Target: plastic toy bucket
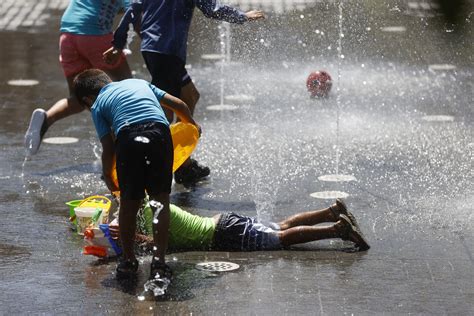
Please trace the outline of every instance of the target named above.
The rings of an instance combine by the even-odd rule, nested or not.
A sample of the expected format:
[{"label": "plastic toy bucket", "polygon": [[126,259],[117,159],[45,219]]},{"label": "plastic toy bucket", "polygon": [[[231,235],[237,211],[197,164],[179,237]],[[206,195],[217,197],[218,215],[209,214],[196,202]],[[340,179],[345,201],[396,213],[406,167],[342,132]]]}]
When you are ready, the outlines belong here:
[{"label": "plastic toy bucket", "polygon": [[112,205],[111,200],[104,196],[99,195],[96,195],[88,197],[81,201],[78,207],[82,207],[95,208],[95,209],[99,208],[102,210],[102,214],[101,221],[96,224],[108,223],[108,219],[109,213],[111,206]]},{"label": "plastic toy bucket", "polygon": [[74,211],[75,211],[77,224],[77,230],[78,234],[83,235],[85,230],[90,227],[98,226],[102,219],[102,211],[100,208],[90,207],[76,207]]},{"label": "plastic toy bucket", "polygon": [[73,200],[65,203],[69,208],[69,218],[72,229],[74,229],[74,231],[77,227],[77,224],[75,212],[74,209],[84,200]]}]

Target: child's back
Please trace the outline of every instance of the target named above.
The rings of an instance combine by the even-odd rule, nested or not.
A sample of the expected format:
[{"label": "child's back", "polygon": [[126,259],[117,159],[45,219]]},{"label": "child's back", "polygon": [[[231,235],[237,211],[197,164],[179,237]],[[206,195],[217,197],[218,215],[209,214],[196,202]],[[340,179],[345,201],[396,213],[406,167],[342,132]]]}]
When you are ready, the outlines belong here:
[{"label": "child's back", "polygon": [[140,79],[129,79],[118,82],[113,82],[108,84],[102,88],[94,104],[91,109],[93,119],[96,126],[99,138],[110,132],[110,125],[116,136],[122,128],[136,123],[153,122],[163,123],[168,126],[169,124],[162,108],[159,102],[166,93],[145,81]]},{"label": "child's back", "polygon": [[69,4],[61,19],[61,32],[85,35],[103,35],[111,33],[114,19],[119,11],[127,8],[130,4],[130,0],[72,0]]}]

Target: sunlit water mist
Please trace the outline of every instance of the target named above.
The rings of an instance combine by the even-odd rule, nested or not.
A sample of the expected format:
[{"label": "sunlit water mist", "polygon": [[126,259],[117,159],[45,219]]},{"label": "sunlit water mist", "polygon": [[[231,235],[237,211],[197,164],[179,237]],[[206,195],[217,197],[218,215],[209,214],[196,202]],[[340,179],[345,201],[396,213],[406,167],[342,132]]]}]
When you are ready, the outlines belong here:
[{"label": "sunlit water mist", "polygon": [[339,173],[339,136],[340,123],[341,101],[341,75],[342,59],[345,57],[342,53],[342,48],[343,28],[343,4],[342,0],[340,0],[338,7],[339,13],[339,18],[338,22],[339,27],[338,38],[338,45],[337,49],[338,55],[337,80],[336,95],[336,129],[335,152],[335,172],[337,176]]},{"label": "sunlit water mist", "polygon": [[224,73],[226,69],[230,64],[231,54],[230,48],[231,38],[230,27],[229,23],[225,22],[221,22],[218,26],[218,39],[220,46],[220,55],[215,56],[220,56],[220,60],[216,63],[219,69],[219,104],[211,105],[207,106],[208,111],[209,110],[224,111],[229,110],[233,110],[237,108],[236,106],[232,105],[224,104],[224,100],[226,80]]}]

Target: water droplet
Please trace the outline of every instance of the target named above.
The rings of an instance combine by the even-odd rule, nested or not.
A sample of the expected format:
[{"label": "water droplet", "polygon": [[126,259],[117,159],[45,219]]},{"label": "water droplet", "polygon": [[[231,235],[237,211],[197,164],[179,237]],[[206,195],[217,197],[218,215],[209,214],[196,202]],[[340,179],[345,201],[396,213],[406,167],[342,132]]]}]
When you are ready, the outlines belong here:
[{"label": "water droplet", "polygon": [[151,141],[146,137],[142,136],[138,136],[134,138],[134,141],[144,143],[148,143]]},{"label": "water droplet", "polygon": [[149,203],[152,208],[154,208],[153,223],[154,224],[158,224],[158,218],[159,214],[163,208],[163,206],[160,202],[152,200]]}]

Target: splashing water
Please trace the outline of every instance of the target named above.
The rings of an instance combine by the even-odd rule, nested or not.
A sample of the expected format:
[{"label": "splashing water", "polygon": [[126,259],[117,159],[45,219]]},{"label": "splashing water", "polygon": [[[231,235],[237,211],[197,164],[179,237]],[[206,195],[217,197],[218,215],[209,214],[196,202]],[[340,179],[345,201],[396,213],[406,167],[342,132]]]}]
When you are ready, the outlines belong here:
[{"label": "splashing water", "polygon": [[337,50],[338,54],[337,82],[337,86],[336,91],[337,91],[336,100],[336,133],[335,154],[335,159],[336,163],[335,170],[335,174],[338,175],[339,171],[339,155],[340,157],[339,148],[339,140],[340,118],[340,111],[341,99],[340,90],[341,72],[341,68],[342,60],[344,57],[342,54],[342,38],[344,37],[343,32],[343,4],[342,0],[341,0],[338,7],[339,9],[339,29],[338,46]]},{"label": "splashing water", "polygon": [[[26,163],[28,159],[28,155],[26,153],[24,160],[22,164],[22,170],[20,176],[20,177],[22,181],[24,190],[26,190],[26,185],[24,181],[24,172]],[[24,192],[27,193],[29,193],[29,191]]]},{"label": "splashing water", "polygon": [[[158,297],[164,295],[171,282],[169,279],[165,278],[158,278],[154,279],[151,279],[144,283],[144,292],[147,293],[152,293],[154,297]],[[145,300],[145,295],[143,294],[137,297],[141,301]]]},{"label": "splashing water", "polygon": [[134,141],[139,142],[146,144],[150,142],[150,140],[146,137],[142,136],[138,136],[134,138]]},{"label": "splashing water", "polygon": [[123,48],[123,53],[126,55],[131,55],[132,53],[131,48],[130,50],[130,45],[132,42],[135,35],[133,24],[130,23],[128,28],[127,35],[126,45],[124,49]]},{"label": "splashing water", "polygon": [[149,203],[152,208],[154,211],[153,220],[153,224],[158,224],[159,220],[158,221],[158,217],[160,213],[163,208],[163,206],[160,202],[152,200]]},{"label": "splashing water", "polygon": [[220,77],[221,75],[220,82],[220,105],[224,105],[224,88],[225,84],[224,73],[224,67],[227,62],[228,57],[226,55],[226,45],[228,41],[226,39],[226,30],[227,30],[226,26],[226,22],[223,22],[218,26],[219,32],[221,51],[221,56],[223,56],[223,59],[221,60],[220,67]]}]

